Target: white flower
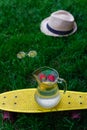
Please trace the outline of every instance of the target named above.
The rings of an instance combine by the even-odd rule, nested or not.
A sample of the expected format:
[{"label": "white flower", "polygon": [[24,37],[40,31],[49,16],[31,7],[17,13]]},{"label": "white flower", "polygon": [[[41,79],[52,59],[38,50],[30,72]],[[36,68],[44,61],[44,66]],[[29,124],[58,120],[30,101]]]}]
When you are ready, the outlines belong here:
[{"label": "white flower", "polygon": [[25,57],[26,55],[26,53],[22,51],[17,54],[17,58],[21,59]]},{"label": "white flower", "polygon": [[27,55],[30,57],[36,57],[37,56],[37,52],[34,50],[30,51],[29,51]]}]

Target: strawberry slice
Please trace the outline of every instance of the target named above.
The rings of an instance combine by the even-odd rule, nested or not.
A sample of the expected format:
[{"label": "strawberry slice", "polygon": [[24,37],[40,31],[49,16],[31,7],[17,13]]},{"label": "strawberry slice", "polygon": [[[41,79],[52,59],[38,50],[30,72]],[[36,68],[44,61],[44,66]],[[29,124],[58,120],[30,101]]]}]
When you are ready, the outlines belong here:
[{"label": "strawberry slice", "polygon": [[52,82],[56,81],[55,80],[55,76],[52,74],[51,74],[47,76],[47,79]]},{"label": "strawberry slice", "polygon": [[41,81],[45,81],[47,78],[45,74],[41,73],[39,76],[39,78]]}]

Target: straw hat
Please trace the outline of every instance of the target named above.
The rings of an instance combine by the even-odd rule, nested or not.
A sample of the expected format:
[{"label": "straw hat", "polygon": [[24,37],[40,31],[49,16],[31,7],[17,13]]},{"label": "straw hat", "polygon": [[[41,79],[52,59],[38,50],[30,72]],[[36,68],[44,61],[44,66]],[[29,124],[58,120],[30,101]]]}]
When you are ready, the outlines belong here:
[{"label": "straw hat", "polygon": [[57,37],[68,36],[76,32],[77,28],[77,25],[75,21],[73,15],[72,17],[72,13],[71,15],[68,11],[63,10],[59,10],[59,11],[54,12],[49,16],[51,17],[48,17],[41,22],[41,24],[40,28],[43,33],[47,35]]}]

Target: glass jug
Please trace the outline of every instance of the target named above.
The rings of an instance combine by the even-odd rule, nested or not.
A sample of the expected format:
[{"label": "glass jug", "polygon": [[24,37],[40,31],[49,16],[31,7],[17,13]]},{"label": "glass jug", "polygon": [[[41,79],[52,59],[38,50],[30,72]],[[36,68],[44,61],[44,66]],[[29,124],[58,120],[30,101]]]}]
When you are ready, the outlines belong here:
[{"label": "glass jug", "polygon": [[51,108],[57,105],[59,102],[61,98],[61,96],[59,92],[58,83],[61,83],[63,85],[64,89],[64,94],[66,91],[67,85],[65,80],[61,78],[59,78],[59,74],[58,73],[55,69],[48,67],[44,66],[46,67],[42,67],[38,69],[33,72],[33,75],[38,83],[38,84],[34,97],[35,95],[35,101],[41,106],[45,108]]}]

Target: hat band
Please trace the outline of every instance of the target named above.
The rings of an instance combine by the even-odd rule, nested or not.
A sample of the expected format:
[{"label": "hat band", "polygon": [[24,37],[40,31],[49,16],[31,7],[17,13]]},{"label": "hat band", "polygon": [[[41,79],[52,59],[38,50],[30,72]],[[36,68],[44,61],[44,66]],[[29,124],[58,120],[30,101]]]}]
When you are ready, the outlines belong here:
[{"label": "hat band", "polygon": [[47,29],[51,32],[55,34],[61,35],[65,35],[70,33],[74,30],[72,29],[68,31],[60,31],[52,29],[47,23]]}]

